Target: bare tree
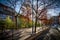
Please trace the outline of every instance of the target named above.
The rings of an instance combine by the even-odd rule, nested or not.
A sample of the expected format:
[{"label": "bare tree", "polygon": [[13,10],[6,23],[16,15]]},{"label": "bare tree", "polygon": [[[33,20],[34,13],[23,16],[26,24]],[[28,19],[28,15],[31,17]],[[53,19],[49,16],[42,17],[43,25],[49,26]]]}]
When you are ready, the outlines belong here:
[{"label": "bare tree", "polygon": [[[37,3],[36,3],[36,8],[35,7],[32,7],[32,10],[34,10],[35,12],[37,14],[35,15],[35,32],[36,32],[36,25],[37,25],[37,21],[42,19],[39,16],[41,16],[41,14],[46,15],[45,13],[47,13],[46,11],[47,11],[48,8],[50,7],[51,5],[55,4],[55,0],[50,1],[50,0],[48,2],[47,6],[46,3],[45,3],[46,1],[45,0],[42,0],[43,3],[42,5],[44,5],[44,7],[40,11],[37,10],[39,9],[39,5],[38,5],[39,0],[34,0],[37,1]],[[32,3],[33,3],[33,0],[32,0]],[[33,6],[35,6],[33,5]],[[44,13],[44,12],[46,12]],[[40,0],[41,1],[41,0]],[[41,5],[40,6],[41,6]]]},{"label": "bare tree", "polygon": [[[35,32],[36,32],[36,25],[37,25],[37,22],[38,20],[41,20],[41,17],[43,17],[45,15],[46,16],[47,10],[48,8],[51,7],[51,5],[55,4],[55,0],[32,0],[31,3],[29,3],[29,0],[25,0],[25,2],[22,4],[24,8],[23,8],[24,13],[23,14],[26,15],[28,17],[29,14],[28,11],[30,12],[31,15],[32,15],[32,17],[34,17],[35,18]],[[40,11],[38,10],[40,6],[43,5],[43,8]],[[35,3],[35,7],[33,3],[35,1],[37,2]],[[31,8],[31,11],[30,10],[28,10],[28,7]],[[41,3],[39,3],[40,1]],[[26,4],[26,3],[28,3]],[[41,15],[41,14],[43,14]],[[42,16],[40,17],[40,16]],[[41,1],[42,1],[42,2]],[[30,5],[31,5],[31,6]],[[34,14],[34,15],[33,15]]]},{"label": "bare tree", "polygon": [[[41,16],[41,14],[43,14],[43,16],[46,15],[45,13],[48,13],[46,12],[48,8],[52,5],[55,4],[55,0],[50,1],[50,0],[47,0],[45,1],[45,0],[35,0],[36,1],[36,6],[33,5],[33,0],[31,1],[32,3],[29,2],[28,0],[25,0],[26,1],[21,4],[21,6],[23,8],[22,11],[24,11],[25,14],[24,15],[26,15],[28,17],[31,14],[33,15],[34,14],[35,17],[35,32],[36,32],[36,25],[37,25],[37,22],[38,20],[41,20],[41,17],[40,16]],[[7,0],[14,8],[15,10],[16,4],[18,0],[12,1],[12,0]],[[40,11],[38,10],[40,6],[43,5],[43,8]],[[17,23],[17,18],[16,18],[16,23]],[[21,9],[19,10],[19,14]],[[31,10],[28,10],[28,9],[31,9]],[[16,17],[19,15],[16,15]],[[41,3],[39,3],[40,1]],[[31,12],[31,11],[33,11]],[[22,1],[22,0],[21,1]],[[42,1],[42,2],[41,1]],[[31,6],[32,5],[32,6]],[[45,13],[44,13],[45,12]],[[33,17],[33,16],[32,17]]]}]

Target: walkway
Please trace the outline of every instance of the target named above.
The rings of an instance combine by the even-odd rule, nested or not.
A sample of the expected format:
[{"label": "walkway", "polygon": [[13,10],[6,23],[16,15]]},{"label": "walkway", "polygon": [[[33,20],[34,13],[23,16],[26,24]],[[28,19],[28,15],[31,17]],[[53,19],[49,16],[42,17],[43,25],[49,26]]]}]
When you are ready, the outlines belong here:
[{"label": "walkway", "polygon": [[[31,36],[32,32],[32,28],[24,28],[24,29],[12,30],[5,30],[2,32],[0,32],[0,40],[4,38],[6,40],[19,40],[17,39],[22,40],[24,40],[29,37]],[[46,29],[48,27],[44,27],[42,30],[42,27],[37,27],[37,32],[36,33],[40,32]]]}]

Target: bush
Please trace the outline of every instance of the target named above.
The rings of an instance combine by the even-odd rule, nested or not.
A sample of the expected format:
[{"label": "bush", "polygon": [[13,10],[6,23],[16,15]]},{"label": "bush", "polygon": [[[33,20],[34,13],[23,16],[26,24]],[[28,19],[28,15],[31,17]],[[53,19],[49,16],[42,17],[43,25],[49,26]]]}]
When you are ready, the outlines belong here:
[{"label": "bush", "polygon": [[14,24],[12,20],[11,20],[9,16],[7,18],[6,16],[5,25],[6,23],[6,28],[14,28]]}]

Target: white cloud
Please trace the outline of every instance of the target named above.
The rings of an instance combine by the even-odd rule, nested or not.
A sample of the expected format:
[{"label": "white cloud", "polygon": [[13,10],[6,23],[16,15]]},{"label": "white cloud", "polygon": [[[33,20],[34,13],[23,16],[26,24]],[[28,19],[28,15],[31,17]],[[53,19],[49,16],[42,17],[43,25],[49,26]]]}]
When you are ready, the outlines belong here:
[{"label": "white cloud", "polygon": [[57,13],[56,9],[48,9],[47,15],[48,14],[50,14],[52,16],[58,16],[58,11]]},{"label": "white cloud", "polygon": [[49,19],[53,16],[58,16],[60,11],[58,10],[60,9],[48,9],[47,12],[47,18]]}]

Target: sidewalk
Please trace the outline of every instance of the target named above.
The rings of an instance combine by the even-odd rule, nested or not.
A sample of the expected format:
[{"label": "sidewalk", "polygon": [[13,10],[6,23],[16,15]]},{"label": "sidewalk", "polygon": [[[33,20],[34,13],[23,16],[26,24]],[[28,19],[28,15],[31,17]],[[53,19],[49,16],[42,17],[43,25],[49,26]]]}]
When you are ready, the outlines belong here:
[{"label": "sidewalk", "polygon": [[[32,28],[27,28],[19,30],[22,31],[20,36],[22,37],[18,40],[24,40],[29,37],[31,36],[32,32]],[[40,32],[46,29],[48,27],[43,27],[43,30],[42,27],[37,27],[36,30],[37,32],[36,33]]]}]

